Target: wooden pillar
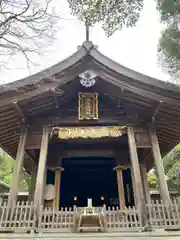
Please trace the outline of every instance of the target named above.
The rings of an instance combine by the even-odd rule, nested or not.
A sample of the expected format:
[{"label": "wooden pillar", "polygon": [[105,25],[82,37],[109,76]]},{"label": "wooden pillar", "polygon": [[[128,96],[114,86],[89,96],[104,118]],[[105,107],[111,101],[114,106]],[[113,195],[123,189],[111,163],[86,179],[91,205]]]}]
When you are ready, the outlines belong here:
[{"label": "wooden pillar", "polygon": [[132,185],[133,189],[134,201],[136,207],[137,205],[137,200],[136,191],[136,187],[134,177],[133,171],[131,166],[130,168],[131,172]]},{"label": "wooden pillar", "polygon": [[21,129],[21,131],[19,143],[16,156],[16,160],[14,165],[12,177],[12,181],[9,194],[8,201],[8,206],[11,207],[15,204],[17,200],[17,196],[19,185],[19,180],[20,174],[23,164],[24,157],[25,151],[25,147],[27,136],[27,128],[24,124]]},{"label": "wooden pillar", "polygon": [[149,188],[148,180],[147,176],[147,172],[145,164],[142,164],[141,162],[140,167],[141,177],[142,181],[143,189],[144,196],[146,203],[151,204],[151,198]]},{"label": "wooden pillar", "polygon": [[142,184],[140,172],[139,162],[138,157],[136,145],[134,130],[132,126],[128,126],[127,131],[128,135],[128,139],[130,154],[131,164],[133,175],[133,179],[135,187],[135,192],[134,190],[136,197],[136,202],[137,200],[136,206],[140,213],[141,218],[143,225],[144,223],[144,200]]},{"label": "wooden pillar", "polygon": [[43,126],[41,144],[40,153],[38,167],[36,183],[34,198],[34,203],[37,209],[43,204],[44,186],[45,177],[46,171],[46,166],[48,149],[49,131],[49,126],[45,126],[47,125]]},{"label": "wooden pillar", "polygon": [[125,199],[124,190],[123,177],[122,172],[123,170],[121,166],[118,166],[113,169],[116,170],[117,176],[118,191],[119,199],[119,205],[121,210],[124,210],[126,206],[125,205]]},{"label": "wooden pillar", "polygon": [[165,173],[162,159],[159,146],[158,140],[154,126],[151,125],[149,128],[152,150],[155,164],[157,171],[157,175],[159,183],[160,191],[161,198],[164,203],[172,201],[170,199],[170,197],[167,184],[165,177]]},{"label": "wooden pillar", "polygon": [[35,189],[36,184],[37,172],[37,166],[35,165],[33,165],[31,175],[31,179],[29,193],[28,199],[29,201],[33,201]]},{"label": "wooden pillar", "polygon": [[54,170],[55,172],[55,189],[56,195],[53,203],[53,207],[55,211],[58,211],[59,210],[60,198],[60,192],[61,176],[61,172],[65,170],[64,169],[60,167],[59,167]]}]

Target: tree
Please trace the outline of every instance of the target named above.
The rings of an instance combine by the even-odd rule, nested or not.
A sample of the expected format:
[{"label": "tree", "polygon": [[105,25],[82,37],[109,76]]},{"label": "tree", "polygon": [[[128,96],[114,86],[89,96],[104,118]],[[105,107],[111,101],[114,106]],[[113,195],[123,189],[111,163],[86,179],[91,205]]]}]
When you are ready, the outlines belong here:
[{"label": "tree", "polygon": [[115,31],[119,29],[121,30],[124,26],[129,27],[130,27],[134,26],[139,19],[141,10],[142,9],[144,0],[133,0],[129,1],[125,0],[67,0],[72,11],[72,14],[76,16],[81,20],[86,23],[90,26],[94,25],[93,24],[101,22],[104,30],[107,35],[107,36],[111,36]]},{"label": "tree", "polygon": [[[76,16],[81,20],[91,26],[96,23],[102,23],[102,27],[104,30],[107,36],[111,36],[115,31],[123,29],[125,27],[131,27],[135,25],[139,19],[140,15],[143,5],[144,0],[133,0],[129,1],[125,0],[67,0],[72,11],[72,14]],[[163,66],[164,69],[174,76],[174,79],[179,79],[180,73],[180,28],[179,30],[180,22],[180,5],[179,0],[156,0],[157,4],[157,9],[160,14],[160,18],[161,22],[165,24],[165,28],[163,32],[159,43],[158,50],[159,63]]]},{"label": "tree", "polygon": [[54,12],[52,4],[52,0],[0,0],[0,44],[1,66],[2,66],[4,62],[4,58],[20,53],[25,57],[28,64],[30,60],[30,55],[33,53],[40,53],[42,47],[45,46],[47,47],[47,44],[51,42],[54,37],[56,30],[57,25],[58,15]]},{"label": "tree", "polygon": [[[0,181],[1,181],[9,185],[10,183],[11,185],[13,169],[15,161],[12,157],[11,157],[5,152],[1,149],[0,150]],[[20,175],[19,189],[23,191],[28,189],[28,186],[30,177],[28,173],[23,169],[22,168]]]},{"label": "tree", "polygon": [[[163,159],[164,168],[167,180],[168,187],[170,191],[177,191],[180,195],[180,144],[178,144],[171,152],[166,155]],[[156,169],[153,169],[155,170],[149,172],[148,175],[148,182],[150,187],[153,188],[158,188],[158,184],[156,174]]]},{"label": "tree", "polygon": [[161,20],[165,25],[166,26],[162,33],[161,39],[160,40],[158,49],[159,57],[159,61],[172,76],[174,76],[174,79],[179,79],[180,73],[180,20],[180,4],[178,0],[158,0],[157,3],[157,8],[160,12]]},{"label": "tree", "polygon": [[150,171],[148,174],[148,179],[149,187],[152,188],[157,188],[157,178],[154,172],[155,171]]},{"label": "tree", "polygon": [[180,166],[180,144],[178,144],[171,152],[164,157],[164,164],[165,172],[168,178],[167,182],[170,190],[174,190],[180,193],[180,170],[179,172]]}]

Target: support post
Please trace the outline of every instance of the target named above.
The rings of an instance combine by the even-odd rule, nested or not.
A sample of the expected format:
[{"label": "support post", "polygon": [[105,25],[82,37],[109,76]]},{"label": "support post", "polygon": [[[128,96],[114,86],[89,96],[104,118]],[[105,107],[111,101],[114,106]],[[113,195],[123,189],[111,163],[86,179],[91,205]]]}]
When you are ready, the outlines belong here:
[{"label": "support post", "polygon": [[37,209],[43,204],[44,185],[45,176],[46,172],[46,166],[48,149],[49,131],[49,126],[45,125],[46,126],[43,126],[41,144],[40,153],[38,167],[36,183],[34,198],[34,204]]},{"label": "support post", "polygon": [[141,162],[140,167],[141,176],[143,188],[144,197],[147,204],[151,204],[151,198],[149,188],[148,180],[147,176],[147,172],[145,164],[142,164]]},{"label": "support post", "polygon": [[134,130],[132,126],[128,126],[127,131],[128,135],[128,139],[130,154],[131,164],[133,175],[135,188],[136,202],[137,200],[136,206],[139,211],[141,219],[143,225],[145,224],[144,219],[144,199],[143,194],[142,183],[141,179],[139,163],[137,151],[135,137]]},{"label": "support post", "polygon": [[134,201],[136,207],[137,205],[137,201],[136,188],[135,182],[134,175],[132,168],[132,166],[130,167],[131,173],[132,185],[133,189]]},{"label": "support post", "polygon": [[53,207],[55,211],[58,211],[59,210],[60,198],[60,192],[61,176],[61,172],[65,170],[64,169],[60,167],[59,167],[53,171],[55,171],[55,189],[56,195],[53,203]]},{"label": "support post", "polygon": [[27,126],[23,125],[21,129],[21,131],[19,143],[16,156],[16,160],[14,165],[12,177],[12,181],[9,194],[8,201],[8,207],[13,207],[17,200],[17,196],[19,185],[19,180],[21,169],[23,165],[24,156],[25,152],[25,147],[27,136]]},{"label": "support post", "polygon": [[155,128],[152,124],[149,128],[151,143],[154,160],[155,165],[157,170],[157,175],[159,183],[160,191],[161,198],[164,203],[169,203],[171,202],[169,193],[167,183],[165,177],[165,173],[162,159],[159,146],[158,139],[156,133]]},{"label": "support post", "polygon": [[28,199],[29,201],[33,201],[35,190],[36,183],[37,173],[37,166],[35,165],[34,164],[32,170],[31,175],[31,179],[29,193]]},{"label": "support post", "polygon": [[122,173],[123,169],[120,167],[122,166],[118,166],[116,167],[112,170],[116,170],[117,176],[118,191],[119,199],[119,205],[121,210],[123,211],[125,208],[125,201],[124,190],[123,177]]}]

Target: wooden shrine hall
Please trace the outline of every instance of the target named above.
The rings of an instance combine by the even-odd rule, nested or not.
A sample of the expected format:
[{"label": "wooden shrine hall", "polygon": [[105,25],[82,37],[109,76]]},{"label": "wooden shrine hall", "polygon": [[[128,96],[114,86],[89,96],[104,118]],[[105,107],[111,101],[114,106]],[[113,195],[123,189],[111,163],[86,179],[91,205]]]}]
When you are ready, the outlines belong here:
[{"label": "wooden shrine hall", "polygon": [[0,86],[0,139],[1,147],[16,159],[7,207],[13,208],[16,203],[21,169],[24,167],[31,177],[31,185],[29,189],[29,200],[33,202],[33,207],[37,209],[45,204],[57,211],[64,207],[86,207],[88,198],[92,200],[92,206],[96,207],[107,206],[118,206],[121,211],[128,207],[137,209],[142,217],[145,205],[151,204],[147,178],[147,173],[151,168],[156,167],[161,199],[164,204],[170,204],[171,201],[165,177],[162,159],[180,140],[180,96],[179,87],[141,74],[122,66],[100,53],[97,47],[91,41],[85,41],[71,57],[41,72],[18,81]]}]

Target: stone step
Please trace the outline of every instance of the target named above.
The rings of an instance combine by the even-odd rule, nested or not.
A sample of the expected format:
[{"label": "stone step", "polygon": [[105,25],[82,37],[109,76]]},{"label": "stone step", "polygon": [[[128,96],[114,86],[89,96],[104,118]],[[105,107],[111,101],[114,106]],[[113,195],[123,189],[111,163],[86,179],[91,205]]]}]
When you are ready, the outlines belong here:
[{"label": "stone step", "polygon": [[32,239],[37,240],[51,240],[55,239],[66,240],[97,240],[95,239],[104,240],[109,240],[112,238],[120,240],[179,240],[180,238],[180,231],[171,232],[167,232],[160,230],[159,231],[149,232],[129,232],[131,233],[125,232],[115,232],[109,233],[111,232],[105,233],[43,233],[33,234],[35,233],[27,234],[19,234],[15,233],[7,234],[0,234],[0,240],[14,239],[19,240],[28,240]]}]

